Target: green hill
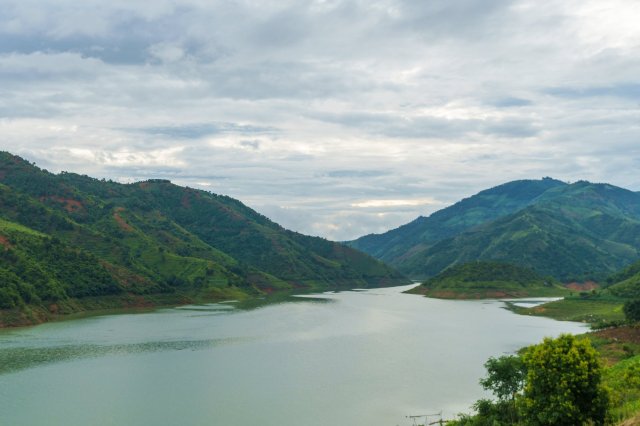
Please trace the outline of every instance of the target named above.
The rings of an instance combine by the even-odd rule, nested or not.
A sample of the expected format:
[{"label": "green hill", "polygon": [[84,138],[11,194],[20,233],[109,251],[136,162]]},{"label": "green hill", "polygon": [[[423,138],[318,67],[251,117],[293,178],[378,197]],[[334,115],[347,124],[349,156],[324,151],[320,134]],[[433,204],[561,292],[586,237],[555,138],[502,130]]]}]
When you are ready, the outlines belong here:
[{"label": "green hill", "polygon": [[471,262],[450,267],[408,292],[426,295],[431,297],[468,299],[473,298],[490,298],[548,296],[561,296],[570,293],[551,277],[543,277],[531,269],[505,263],[491,262]]},{"label": "green hill", "polygon": [[65,172],[55,175],[8,153],[0,153],[0,309],[4,310],[0,322],[13,323],[34,321],[47,316],[49,311],[71,311],[81,309],[96,297],[111,298],[114,304],[147,304],[159,295],[167,296],[169,300],[211,300],[242,297],[249,294],[262,294],[282,289],[330,289],[405,284],[405,278],[382,263],[361,252],[321,238],[307,236],[287,230],[232,198],[194,189],[179,187],[166,180],[152,180],[125,185]]},{"label": "green hill", "polygon": [[[640,257],[640,194],[605,184],[595,184],[582,181],[569,185],[549,178],[537,181],[516,181],[480,193],[421,220],[411,223],[413,238],[403,238],[406,229],[402,227],[379,236],[364,237],[349,244],[386,261],[408,275],[417,278],[430,277],[453,265],[480,260],[491,260],[515,264],[531,268],[543,275],[549,275],[564,281],[593,279],[601,280]],[[439,219],[441,228],[438,235],[431,229],[438,226]],[[391,249],[385,242],[397,241]]]},{"label": "green hill", "polygon": [[637,261],[615,274],[614,274],[607,279],[607,286],[606,291],[617,297],[628,299],[640,299],[640,261]]}]

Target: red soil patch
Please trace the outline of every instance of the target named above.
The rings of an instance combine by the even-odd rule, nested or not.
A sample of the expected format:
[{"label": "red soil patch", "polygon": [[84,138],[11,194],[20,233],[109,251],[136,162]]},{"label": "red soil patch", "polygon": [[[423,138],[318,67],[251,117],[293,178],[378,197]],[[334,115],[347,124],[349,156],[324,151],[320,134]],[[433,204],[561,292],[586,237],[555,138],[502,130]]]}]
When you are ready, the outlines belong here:
[{"label": "red soil patch", "polygon": [[463,291],[443,290],[428,290],[430,289],[423,290],[419,289],[414,292],[430,297],[445,299],[471,300],[474,299],[500,299],[505,298],[526,297],[526,294],[519,293],[517,292],[507,293],[503,291],[496,290],[478,291],[475,292],[471,291],[467,292]]},{"label": "red soil patch", "polygon": [[573,282],[566,284],[565,283],[565,287],[571,290],[581,292],[594,290],[599,288],[599,285],[595,282],[591,281],[587,281],[583,283]]},{"label": "red soil patch", "polygon": [[83,209],[84,207],[80,201],[56,196],[50,196],[48,197],[40,197],[40,201],[52,200],[63,205],[63,207],[67,212],[71,213],[79,211]]},{"label": "red soil patch", "polygon": [[0,245],[4,246],[6,250],[13,247],[7,238],[6,236],[0,235]]},{"label": "red soil patch", "polygon": [[150,186],[148,182],[142,182],[140,183],[139,184],[139,188],[143,189],[147,189]]},{"label": "red soil patch", "polygon": [[230,218],[241,222],[249,222],[249,220],[241,215],[241,214],[230,208],[226,206],[222,205],[221,204],[220,209],[221,210],[227,214]]},{"label": "red soil patch", "polygon": [[146,286],[151,286],[152,284],[149,280],[140,275],[132,273],[124,268],[119,268],[109,263],[104,261],[100,261],[100,264],[121,284],[126,287],[129,287],[134,284]]},{"label": "red soil patch", "polygon": [[610,340],[640,344],[640,326],[622,326],[624,327],[611,328],[595,332],[594,334],[599,337],[608,339]]},{"label": "red soil patch", "polygon": [[181,200],[181,204],[183,208],[190,209],[191,207],[190,198],[186,193],[182,198]]},{"label": "red soil patch", "polygon": [[128,232],[131,232],[135,229],[130,225],[121,217],[119,213],[125,210],[121,207],[118,207],[113,214],[113,216],[116,221],[122,229]]},{"label": "red soil patch", "polygon": [[431,297],[446,299],[454,299],[461,298],[461,295],[455,292],[451,291],[428,291],[423,293],[424,294]]},{"label": "red soil patch", "polygon": [[134,296],[131,301],[130,300],[127,304],[128,307],[141,308],[146,308],[153,307],[154,303],[153,302],[146,299],[142,296]]}]

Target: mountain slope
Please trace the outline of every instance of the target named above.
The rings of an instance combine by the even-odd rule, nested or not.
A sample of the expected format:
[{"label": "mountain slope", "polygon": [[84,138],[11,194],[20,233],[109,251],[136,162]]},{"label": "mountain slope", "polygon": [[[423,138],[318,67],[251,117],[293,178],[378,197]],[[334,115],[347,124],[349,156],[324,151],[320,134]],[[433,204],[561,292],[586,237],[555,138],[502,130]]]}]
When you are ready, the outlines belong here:
[{"label": "mountain slope", "polygon": [[474,227],[518,211],[534,202],[537,198],[550,189],[566,186],[563,182],[549,178],[545,178],[541,180],[523,180],[510,182],[481,192],[434,213],[428,217],[420,217],[409,223],[398,228],[382,234],[371,234],[347,243],[350,246],[363,251],[392,264],[398,263],[403,259],[410,256],[413,252],[424,249],[443,239],[451,237]]},{"label": "mountain slope", "polygon": [[[570,185],[551,180],[537,181],[520,181],[493,188],[495,198],[511,200],[512,195],[506,189],[512,185],[527,182],[539,183],[547,181],[547,188],[536,187],[541,191],[525,194],[519,203],[507,203],[508,208],[503,208],[500,201],[495,202],[496,216],[491,219],[489,214],[483,216],[484,221],[456,230],[444,225],[450,235],[435,241],[424,237],[417,243],[405,248],[403,253],[392,253],[369,250],[412,277],[430,277],[453,265],[479,260],[495,260],[532,268],[544,275],[550,275],[562,280],[602,279],[640,257],[640,194],[605,184],[594,184],[582,181]],[[473,209],[461,202],[453,206],[461,218],[473,217]],[[484,198],[484,192],[468,199]],[[515,210],[509,214],[498,213]]]},{"label": "mountain slope", "polygon": [[234,199],[198,190],[176,186],[165,180],[153,180],[125,185],[70,173],[52,174],[8,153],[0,153],[0,273],[4,279],[0,283],[0,308],[26,309],[27,305],[46,306],[73,298],[113,295],[179,294],[213,299],[268,292],[278,289],[308,288],[319,289],[403,284],[408,281],[401,275],[370,256],[337,243],[288,231]]}]

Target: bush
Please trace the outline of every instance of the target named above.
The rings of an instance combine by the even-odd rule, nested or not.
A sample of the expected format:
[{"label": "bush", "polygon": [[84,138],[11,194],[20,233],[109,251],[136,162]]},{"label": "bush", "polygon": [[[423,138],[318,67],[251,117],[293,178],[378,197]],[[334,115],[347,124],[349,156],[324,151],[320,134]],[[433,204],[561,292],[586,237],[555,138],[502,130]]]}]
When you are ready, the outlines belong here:
[{"label": "bush", "polygon": [[640,299],[635,300],[627,301],[624,305],[623,310],[627,321],[632,322],[640,322]]},{"label": "bush", "polygon": [[555,339],[546,338],[541,344],[529,348],[522,358],[527,369],[526,385],[520,402],[523,417],[529,425],[568,426],[585,424],[591,422],[595,424],[604,424],[609,402],[608,392],[601,384],[601,367],[597,353],[587,339],[579,339],[570,335],[563,335]]}]

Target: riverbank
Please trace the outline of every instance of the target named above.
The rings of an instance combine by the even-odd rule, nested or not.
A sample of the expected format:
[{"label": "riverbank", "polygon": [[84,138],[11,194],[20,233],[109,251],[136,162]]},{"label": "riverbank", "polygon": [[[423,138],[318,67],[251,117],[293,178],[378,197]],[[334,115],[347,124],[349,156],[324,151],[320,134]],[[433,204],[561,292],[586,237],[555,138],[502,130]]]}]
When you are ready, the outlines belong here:
[{"label": "riverbank", "polygon": [[590,324],[594,328],[606,327],[612,325],[619,324],[624,321],[623,307],[625,299],[618,298],[606,295],[602,295],[597,294],[576,295],[570,296],[551,302],[531,307],[527,307],[517,306],[515,303],[507,301],[507,308],[518,314],[540,316],[551,318],[563,321],[576,321]]},{"label": "riverbank", "polygon": [[52,321],[66,320],[88,315],[99,315],[105,313],[147,311],[153,309],[197,303],[210,303],[228,300],[236,300],[250,297],[247,293],[237,289],[230,289],[223,292],[218,292],[207,295],[195,293],[175,293],[144,295],[134,295],[130,294],[111,296],[90,297],[79,299],[67,299],[44,305],[27,305],[19,309],[0,310],[0,328],[30,326]]},{"label": "riverbank", "polygon": [[422,295],[426,297],[450,300],[468,300],[491,299],[518,298],[545,297],[560,297],[565,295],[569,292],[556,288],[515,289],[495,288],[471,288],[457,289],[453,288],[439,289],[430,289],[420,285],[406,292],[408,293]]},{"label": "riverbank", "polygon": [[551,277],[543,277],[531,269],[504,263],[488,261],[476,261],[453,266],[428,279],[408,292],[415,294],[421,294],[429,297],[445,299],[490,299],[536,297],[552,297],[570,295],[570,290],[564,287],[557,281]]}]

